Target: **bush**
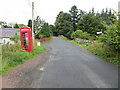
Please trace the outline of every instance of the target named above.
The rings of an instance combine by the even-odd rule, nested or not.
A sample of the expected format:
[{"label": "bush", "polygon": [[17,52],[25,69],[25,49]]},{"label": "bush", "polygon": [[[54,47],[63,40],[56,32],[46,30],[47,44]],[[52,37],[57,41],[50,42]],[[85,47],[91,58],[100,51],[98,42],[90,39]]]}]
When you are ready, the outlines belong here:
[{"label": "bush", "polygon": [[90,39],[90,35],[86,32],[83,32],[82,30],[78,30],[74,32],[73,32],[71,36],[72,40],[74,37],[79,38],[89,40]]},{"label": "bush", "polygon": [[96,41],[95,43],[91,44],[90,43],[87,47],[87,49],[96,55],[97,55],[105,59],[106,60],[111,62],[119,66],[120,66],[120,61],[118,57],[118,53],[112,48],[103,44],[103,43]]},{"label": "bush", "polygon": [[110,26],[106,27],[109,29],[105,31],[105,33],[100,36],[99,37],[99,41],[103,42],[104,44],[118,51],[120,50],[120,34],[119,36],[120,32],[117,27],[118,25],[116,24],[118,23],[114,24]]},{"label": "bush", "polygon": [[48,37],[52,36],[52,31],[49,24],[48,23],[44,23],[44,25],[42,27],[40,31],[39,31],[35,34],[35,38],[41,39],[40,38]]},{"label": "bush", "polygon": [[42,32],[38,32],[37,34],[36,32],[35,38],[39,39],[42,38],[47,37],[44,35],[40,33]]},{"label": "bush", "polygon": [[17,36],[10,37],[10,40],[14,41],[16,43],[20,40],[20,36],[19,35],[15,35]]}]

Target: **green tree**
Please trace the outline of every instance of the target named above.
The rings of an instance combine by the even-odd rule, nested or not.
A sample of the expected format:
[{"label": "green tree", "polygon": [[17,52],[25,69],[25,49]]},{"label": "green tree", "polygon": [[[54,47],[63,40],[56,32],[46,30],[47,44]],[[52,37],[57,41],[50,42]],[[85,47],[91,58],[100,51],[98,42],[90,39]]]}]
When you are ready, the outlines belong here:
[{"label": "green tree", "polygon": [[18,24],[16,23],[14,26],[14,28],[19,28]]},{"label": "green tree", "polygon": [[30,18],[28,21],[28,25],[27,26],[32,28],[32,20]]},{"label": "green tree", "polygon": [[62,11],[60,11],[56,18],[55,25],[55,31],[53,32],[55,36],[58,36],[59,34],[58,29],[59,31],[60,26],[61,18],[60,18],[62,13],[64,12]]},{"label": "green tree", "polygon": [[80,19],[84,18],[83,17],[86,13],[86,12],[80,9],[79,8],[78,16],[78,20],[77,23]]},{"label": "green tree", "polygon": [[40,29],[41,31],[41,29],[45,22],[44,21],[43,19],[42,21],[38,15],[34,22],[34,33],[37,33]]},{"label": "green tree", "polygon": [[[111,25],[107,25],[107,29],[103,34],[99,36],[99,41],[103,42],[104,44],[112,48],[118,52],[120,53],[120,18],[117,19],[119,20],[115,19],[113,24]],[[119,16],[119,15],[118,14],[118,16]]]},{"label": "green tree", "polygon": [[96,9],[92,8],[92,12],[91,12],[94,16],[95,14],[95,10]]},{"label": "green tree", "polygon": [[114,13],[114,11],[113,13],[111,9],[107,10],[109,9],[107,7],[105,11],[104,8],[101,12],[100,14],[99,12],[99,16],[97,13],[97,16],[101,17],[103,21],[105,21],[107,25],[112,25],[112,23],[116,22],[113,20],[117,18],[116,17]]},{"label": "green tree", "polygon": [[89,13],[85,15],[84,15],[82,19],[80,20],[79,21],[77,27],[78,29],[83,30],[83,31],[88,33],[92,35],[93,36],[97,35],[96,34],[96,32],[100,31],[104,31],[106,29],[105,24],[100,17],[93,15],[95,14]]},{"label": "green tree", "polygon": [[54,32],[55,30],[55,26],[53,25],[51,25],[49,26],[52,34],[53,35],[55,36]]},{"label": "green tree", "polygon": [[2,28],[7,28],[8,26],[6,22],[2,21],[0,21],[0,26],[1,24]]},{"label": "green tree", "polygon": [[75,32],[77,28],[78,18],[79,18],[77,6],[73,5],[75,6],[72,6],[71,10],[69,11],[71,15],[73,27],[73,29]]},{"label": "green tree", "polygon": [[41,33],[47,37],[51,36],[52,33],[50,32],[52,32],[48,23],[44,23],[43,27],[42,25]]},{"label": "green tree", "polygon": [[19,27],[22,28],[20,27],[25,27],[27,25],[22,24],[18,24]]},{"label": "green tree", "polygon": [[41,29],[42,30],[40,30],[37,32],[35,37],[37,38],[50,37],[52,35],[52,31],[48,23],[44,23],[44,24]]},{"label": "green tree", "polygon": [[67,13],[61,12],[60,12],[57,17],[55,23],[55,29],[56,29],[54,33],[57,33],[57,35],[63,35],[69,38],[70,38],[71,33],[73,32],[73,28],[72,24],[71,20],[72,22],[71,17],[71,15]]}]

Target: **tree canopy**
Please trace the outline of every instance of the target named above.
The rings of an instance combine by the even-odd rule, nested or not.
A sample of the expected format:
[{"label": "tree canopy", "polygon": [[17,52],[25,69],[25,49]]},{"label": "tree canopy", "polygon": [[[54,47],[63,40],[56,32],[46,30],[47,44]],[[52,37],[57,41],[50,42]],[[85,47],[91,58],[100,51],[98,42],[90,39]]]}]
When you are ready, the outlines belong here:
[{"label": "tree canopy", "polygon": [[55,29],[56,29],[55,33],[58,35],[63,35],[69,38],[70,38],[70,34],[72,33],[73,29],[71,15],[70,14],[62,12],[60,12],[57,17],[55,23]]},{"label": "tree canopy", "polygon": [[104,22],[106,22],[107,25],[112,25],[112,23],[116,22],[113,20],[117,18],[116,17],[114,13],[110,8],[109,11],[107,7],[106,9],[102,9],[101,13],[97,13],[97,16],[101,17]]},{"label": "tree canopy", "polygon": [[14,28],[19,28],[18,24],[16,23],[14,26]]},{"label": "tree canopy", "polygon": [[44,23],[44,19],[43,21],[38,15],[34,21],[34,33],[36,33],[41,29],[45,22]]},{"label": "tree canopy", "polygon": [[32,20],[30,18],[28,21],[28,25],[27,26],[32,28]]},{"label": "tree canopy", "polygon": [[105,24],[100,17],[96,16],[92,13],[89,13],[85,15],[84,14],[83,18],[78,21],[77,29],[83,30],[84,31],[92,35],[96,35],[96,32],[100,31],[104,31],[106,28],[105,29]]},{"label": "tree canopy", "polygon": [[71,10],[69,10],[69,11],[71,15],[72,23],[74,32],[75,30],[76,32],[78,19],[79,18],[77,6],[73,5],[75,6],[72,6]]},{"label": "tree canopy", "polygon": [[45,22],[41,29],[41,30],[38,31],[35,35],[36,39],[37,38],[50,37],[52,35],[52,31],[49,24]]}]

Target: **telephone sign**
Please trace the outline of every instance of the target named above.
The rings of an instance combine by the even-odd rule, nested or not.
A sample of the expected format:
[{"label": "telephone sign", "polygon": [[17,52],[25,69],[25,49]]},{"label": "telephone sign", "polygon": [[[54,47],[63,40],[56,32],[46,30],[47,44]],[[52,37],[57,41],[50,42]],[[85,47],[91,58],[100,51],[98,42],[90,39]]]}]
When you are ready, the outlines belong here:
[{"label": "telephone sign", "polygon": [[30,52],[32,51],[32,32],[30,27],[23,27],[21,28],[20,29],[20,38],[21,46],[25,51]]}]

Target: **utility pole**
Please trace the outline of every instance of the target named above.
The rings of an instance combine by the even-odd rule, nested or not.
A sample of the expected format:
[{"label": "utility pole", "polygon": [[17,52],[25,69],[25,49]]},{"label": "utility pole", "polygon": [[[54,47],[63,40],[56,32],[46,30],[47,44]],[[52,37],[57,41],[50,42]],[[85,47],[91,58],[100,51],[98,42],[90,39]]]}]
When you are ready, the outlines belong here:
[{"label": "utility pole", "polygon": [[33,44],[34,46],[34,31],[33,33],[34,27],[34,2],[32,2],[32,34]]}]

